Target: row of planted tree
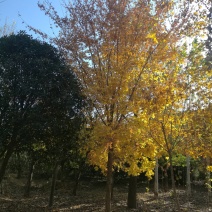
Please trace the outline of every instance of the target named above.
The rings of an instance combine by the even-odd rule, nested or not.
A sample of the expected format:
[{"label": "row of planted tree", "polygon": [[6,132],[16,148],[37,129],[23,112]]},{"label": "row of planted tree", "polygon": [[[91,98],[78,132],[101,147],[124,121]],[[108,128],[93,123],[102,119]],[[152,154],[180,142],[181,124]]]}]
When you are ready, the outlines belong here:
[{"label": "row of planted tree", "polygon": [[[98,187],[103,190],[105,186],[105,176],[101,172],[86,164],[84,159],[79,160],[80,156],[64,160],[57,164],[55,168],[55,159],[48,156],[48,154],[44,155],[36,153],[38,157],[33,158],[25,151],[16,151],[10,159],[6,174],[0,188],[0,193],[7,196],[11,194],[9,183],[16,186],[19,191],[17,195],[20,197],[24,196],[25,198],[32,197],[36,194],[49,196],[49,201],[48,206],[50,207],[54,206],[54,195],[58,196],[62,195],[61,190],[66,189],[67,194],[77,196],[76,198],[80,198],[81,190],[85,189],[83,185],[85,185],[91,189]],[[149,192],[149,191],[154,192],[154,198],[161,198],[164,194],[164,192],[169,192],[172,187],[171,184],[171,174],[169,161],[167,157],[163,157],[159,159],[158,167],[152,179],[147,178],[144,172],[138,176],[129,176],[123,171],[114,170],[113,176],[112,193],[112,198],[117,195],[117,189],[113,190],[115,188],[124,188],[128,185],[128,195],[127,206],[130,208],[136,208],[140,200],[137,201],[137,190]],[[203,158],[195,159],[191,159],[191,165],[186,167],[186,157],[179,155],[173,157],[174,178],[175,180],[176,188],[181,190],[186,188],[188,201],[193,199],[191,191],[196,193],[196,189],[208,191],[210,197],[211,188],[208,183],[207,161]],[[24,182],[24,189],[21,189],[14,184],[18,180],[14,180],[16,177],[20,182]],[[190,170],[189,175],[190,182],[188,182],[187,170],[189,166]],[[207,204],[209,200],[208,198],[205,203]],[[77,195],[77,190],[79,190],[79,195]]]},{"label": "row of planted tree", "polygon": [[25,149],[33,154],[37,151],[55,158],[55,174],[61,161],[73,158],[75,154],[85,158],[89,163],[98,168],[107,176],[106,203],[106,211],[111,211],[112,177],[114,170],[122,170],[130,176],[137,176],[143,172],[149,177],[153,176],[157,160],[167,156],[170,166],[173,191],[176,198],[176,207],[180,210],[176,192],[173,165],[173,155],[184,155],[187,159],[187,172],[189,181],[189,158],[206,158],[208,162],[207,170],[211,170],[210,162],[211,154],[211,69],[211,18],[212,10],[211,2],[206,0],[174,1],[159,0],[155,1],[123,0],[78,0],[64,4],[64,8],[68,11],[65,16],[60,17],[54,7],[46,2],[38,5],[53,21],[59,31],[57,36],[51,37],[29,26],[33,30],[55,45],[57,49],[45,43],[34,40],[22,32],[17,35],[2,37],[0,42],[1,71],[0,86],[1,122],[1,162],[0,180],[2,180],[9,159],[15,151]]}]

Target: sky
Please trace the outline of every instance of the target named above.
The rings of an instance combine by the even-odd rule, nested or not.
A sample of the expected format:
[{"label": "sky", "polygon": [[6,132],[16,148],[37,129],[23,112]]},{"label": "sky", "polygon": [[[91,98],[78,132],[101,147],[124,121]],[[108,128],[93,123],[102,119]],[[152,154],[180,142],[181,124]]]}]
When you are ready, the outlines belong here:
[{"label": "sky", "polygon": [[[9,25],[12,25],[15,21],[15,30],[16,32],[22,30],[24,30],[36,37],[33,32],[29,31],[26,26],[26,24],[27,24],[35,28],[45,32],[48,34],[52,34],[52,30],[49,27],[51,23],[51,21],[49,17],[45,15],[46,14],[42,11],[41,11],[37,4],[38,0],[0,0],[0,27],[4,26],[5,22]],[[56,9],[57,10],[59,14],[63,14],[63,6],[61,6],[63,1],[61,0],[49,0]],[[40,0],[41,4],[44,0]],[[20,13],[21,17],[18,17]],[[26,23],[21,23],[24,21]]]}]

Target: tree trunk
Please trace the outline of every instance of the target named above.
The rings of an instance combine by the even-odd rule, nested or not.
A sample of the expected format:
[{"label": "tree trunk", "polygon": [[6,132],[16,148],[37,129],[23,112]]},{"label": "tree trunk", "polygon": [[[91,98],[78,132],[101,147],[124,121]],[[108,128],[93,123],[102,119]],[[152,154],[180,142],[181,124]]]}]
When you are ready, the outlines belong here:
[{"label": "tree trunk", "polygon": [[19,152],[17,154],[17,179],[20,179],[21,177],[22,171],[21,158]]},{"label": "tree trunk", "polygon": [[175,201],[176,206],[178,211],[180,211],[180,207],[178,198],[176,190],[174,175],[173,165],[172,160],[172,154],[169,150],[169,159],[170,163],[171,177],[172,184],[173,194]]},{"label": "tree trunk", "polygon": [[190,172],[190,157],[188,156],[187,155],[186,160],[187,171],[186,174],[186,182],[187,194],[188,198],[191,194],[191,187]]},{"label": "tree trunk", "polygon": [[76,175],[75,180],[75,182],[73,190],[73,192],[72,192],[75,197],[76,195],[76,194],[79,182],[81,174],[81,170],[79,169],[76,174],[75,177]]},{"label": "tree trunk", "polygon": [[27,197],[31,196],[30,195],[31,183],[32,183],[33,175],[35,165],[35,161],[33,158],[30,163],[29,172],[27,177],[27,181],[26,183],[24,196]]},{"label": "tree trunk", "polygon": [[113,200],[114,194],[114,173],[112,173],[112,180],[111,193],[111,200]]},{"label": "tree trunk", "polygon": [[58,161],[55,165],[53,172],[52,178],[51,189],[49,200],[49,207],[52,207],[53,206],[54,194],[56,182],[59,169],[60,169],[60,164]]},{"label": "tree trunk", "polygon": [[136,193],[137,195],[137,176],[130,176],[129,181],[128,199],[127,204],[128,208],[135,209],[137,208]]},{"label": "tree trunk", "polygon": [[[211,179],[210,171],[207,171],[206,174],[206,183],[208,191],[208,194],[210,197],[211,193],[211,181],[210,177]],[[207,166],[210,166],[210,158],[208,157],[207,156],[206,161]]]},{"label": "tree trunk", "polygon": [[0,170],[0,183],[1,183],[4,177],[8,163],[10,158],[13,153],[13,148],[9,148],[6,153],[4,158],[3,158]]},{"label": "tree trunk", "polygon": [[168,179],[169,181],[168,176],[168,165],[165,165],[164,169],[163,167],[163,176],[164,182],[163,180],[164,184],[164,191],[167,192],[169,188],[169,186]]},{"label": "tree trunk", "polygon": [[109,149],[108,155],[107,170],[107,180],[106,191],[105,206],[105,210],[106,212],[110,212],[111,210],[111,202],[112,186],[112,181],[113,169],[112,171],[113,163],[113,153],[112,149]]},{"label": "tree trunk", "polygon": [[2,160],[0,171],[0,183],[1,183],[4,177],[6,170],[9,160],[12,155],[17,144],[16,141],[17,143],[16,139],[17,135],[17,129],[14,129],[10,142],[7,147],[7,151],[6,149],[5,153],[6,151],[5,155]]},{"label": "tree trunk", "polygon": [[158,158],[156,158],[155,172],[154,181],[154,197],[157,198],[158,198],[159,189],[158,174]]}]

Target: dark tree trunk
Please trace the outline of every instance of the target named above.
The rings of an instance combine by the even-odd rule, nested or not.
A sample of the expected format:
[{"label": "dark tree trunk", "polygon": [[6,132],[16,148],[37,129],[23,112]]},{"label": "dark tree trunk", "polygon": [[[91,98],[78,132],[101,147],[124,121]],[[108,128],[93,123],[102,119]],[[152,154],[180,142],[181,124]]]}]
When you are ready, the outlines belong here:
[{"label": "dark tree trunk", "polygon": [[1,183],[4,177],[6,170],[9,160],[13,153],[17,144],[16,141],[17,143],[16,139],[17,135],[17,129],[14,129],[11,139],[10,143],[9,143],[5,152],[5,155],[2,160],[0,171],[0,183]]},{"label": "dark tree trunk", "polygon": [[127,204],[128,208],[134,209],[137,208],[136,193],[137,195],[137,176],[130,176],[129,181],[128,199]]},{"label": "dark tree trunk", "polygon": [[32,183],[33,175],[35,165],[35,161],[33,158],[30,163],[29,172],[27,177],[27,181],[26,183],[24,196],[27,197],[31,196],[30,195],[31,183]]},{"label": "dark tree trunk", "polygon": [[72,194],[75,196],[77,195],[77,191],[79,183],[79,182],[83,169],[85,165],[85,161],[83,160],[81,161],[80,161],[79,165],[79,169],[77,170],[75,170],[75,182]]},{"label": "dark tree trunk", "polygon": [[77,194],[77,189],[78,187],[81,174],[81,170],[79,169],[76,174],[75,177],[76,175],[75,180],[75,182],[73,190],[73,192],[72,192],[75,197]]},{"label": "dark tree trunk", "polygon": [[111,202],[112,186],[112,178],[113,172],[112,168],[113,164],[113,152],[111,148],[108,153],[107,171],[107,178],[106,193],[105,206],[105,210],[106,212],[110,212],[111,210]]},{"label": "dark tree trunk", "polygon": [[190,175],[191,171],[190,160],[190,156],[187,156],[186,159],[186,184],[187,196],[190,197],[191,195],[191,176]]},{"label": "dark tree trunk", "polygon": [[13,153],[13,148],[9,148],[6,153],[4,158],[3,158],[0,170],[0,182],[1,184],[4,177],[6,170],[9,160]]},{"label": "dark tree trunk", "polygon": [[112,173],[112,180],[111,193],[111,200],[113,200],[114,194],[114,173]]},{"label": "dark tree trunk", "polygon": [[168,175],[168,167],[165,167],[164,172],[164,191],[167,192],[169,188],[169,183],[168,180],[169,182]]},{"label": "dark tree trunk", "polygon": [[59,169],[60,169],[60,164],[58,161],[55,165],[53,172],[52,179],[51,188],[49,200],[49,207],[52,207],[53,206],[54,196],[56,182]]},{"label": "dark tree trunk", "polygon": [[172,159],[172,154],[169,150],[169,159],[170,163],[171,177],[172,184],[173,194],[175,199],[175,203],[178,211],[180,211],[180,207],[178,198],[176,188],[174,176],[174,173]]},{"label": "dark tree trunk", "polygon": [[21,158],[19,153],[17,153],[17,179],[20,179],[22,174],[22,167],[21,162]]},{"label": "dark tree trunk", "polygon": [[158,159],[156,158],[155,172],[154,179],[154,196],[157,200],[158,197],[159,191],[159,182],[158,177],[159,179],[158,172]]},{"label": "dark tree trunk", "polygon": [[[206,173],[206,184],[208,192],[208,197],[211,196],[211,175],[210,171],[207,170]],[[210,159],[208,156],[206,159],[206,165],[209,166],[210,166]]]}]

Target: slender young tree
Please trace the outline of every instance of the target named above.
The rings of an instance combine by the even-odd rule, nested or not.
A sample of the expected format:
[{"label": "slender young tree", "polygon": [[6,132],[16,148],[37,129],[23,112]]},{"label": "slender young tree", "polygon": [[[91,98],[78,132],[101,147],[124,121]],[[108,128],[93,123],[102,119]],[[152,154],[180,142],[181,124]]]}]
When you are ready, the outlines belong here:
[{"label": "slender young tree", "polygon": [[[211,71],[212,73],[212,2],[211,2],[209,11],[208,16],[208,28],[207,26],[208,32],[208,38],[206,42],[206,47],[208,51],[207,54],[207,62],[209,71]],[[208,192],[210,196],[211,194],[211,172],[210,174],[211,170],[209,168],[207,171],[207,176]],[[211,157],[207,157],[206,159],[207,163],[207,166],[211,166],[210,161]]]}]

